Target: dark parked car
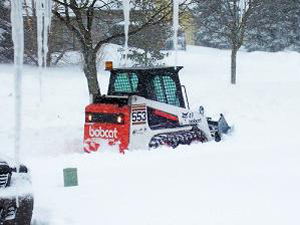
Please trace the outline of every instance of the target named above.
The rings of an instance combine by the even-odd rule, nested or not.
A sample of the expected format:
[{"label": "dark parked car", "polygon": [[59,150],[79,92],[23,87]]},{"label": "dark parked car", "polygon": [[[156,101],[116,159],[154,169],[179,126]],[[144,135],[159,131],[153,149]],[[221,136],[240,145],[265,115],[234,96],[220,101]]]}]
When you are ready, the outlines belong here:
[{"label": "dark parked car", "polygon": [[21,164],[18,174],[15,167],[10,166],[8,162],[3,160],[0,157],[0,225],[30,225],[32,216],[33,208],[33,196],[31,192],[31,187],[30,176],[27,167]]}]

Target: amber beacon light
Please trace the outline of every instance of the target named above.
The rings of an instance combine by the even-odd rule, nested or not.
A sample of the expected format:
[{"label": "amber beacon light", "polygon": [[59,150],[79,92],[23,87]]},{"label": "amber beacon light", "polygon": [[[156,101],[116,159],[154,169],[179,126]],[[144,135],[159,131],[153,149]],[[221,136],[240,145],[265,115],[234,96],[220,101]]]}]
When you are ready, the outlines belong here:
[{"label": "amber beacon light", "polygon": [[105,70],[110,71],[113,69],[113,62],[111,61],[106,61],[105,64]]}]

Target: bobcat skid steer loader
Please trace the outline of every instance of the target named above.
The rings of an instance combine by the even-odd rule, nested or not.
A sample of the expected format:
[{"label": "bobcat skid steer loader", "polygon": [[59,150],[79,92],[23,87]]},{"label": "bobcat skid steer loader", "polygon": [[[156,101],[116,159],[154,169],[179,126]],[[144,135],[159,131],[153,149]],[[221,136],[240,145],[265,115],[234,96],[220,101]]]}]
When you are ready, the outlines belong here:
[{"label": "bobcat skid steer loader", "polygon": [[205,142],[213,140],[218,141],[222,140],[222,134],[229,132],[230,128],[222,114],[218,121],[213,121],[205,116],[204,108],[200,106],[198,111],[194,112],[189,109],[188,100],[185,87],[181,85],[178,73],[182,67],[126,68],[112,68],[112,64],[108,64],[110,67],[110,80],[107,95],[101,95],[93,96],[93,102],[85,108],[84,141],[84,151],[89,152],[104,150],[105,146],[110,145],[117,146],[120,153],[125,153],[125,150],[140,149],[147,149],[156,148],[160,146],[168,146],[174,148],[180,145],[188,145],[194,142]]}]

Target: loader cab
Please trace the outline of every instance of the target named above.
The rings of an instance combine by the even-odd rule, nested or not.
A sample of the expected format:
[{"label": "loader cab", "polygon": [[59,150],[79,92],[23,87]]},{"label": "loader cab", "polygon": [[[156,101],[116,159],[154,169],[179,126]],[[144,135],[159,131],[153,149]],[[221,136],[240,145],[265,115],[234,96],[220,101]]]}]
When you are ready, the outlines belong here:
[{"label": "loader cab", "polygon": [[180,82],[178,73],[183,67],[160,67],[158,68],[128,68],[112,69],[111,71],[109,86],[107,95],[112,96],[127,96],[136,95],[144,97],[148,99],[168,104],[179,107],[185,108],[185,104],[183,96]]}]

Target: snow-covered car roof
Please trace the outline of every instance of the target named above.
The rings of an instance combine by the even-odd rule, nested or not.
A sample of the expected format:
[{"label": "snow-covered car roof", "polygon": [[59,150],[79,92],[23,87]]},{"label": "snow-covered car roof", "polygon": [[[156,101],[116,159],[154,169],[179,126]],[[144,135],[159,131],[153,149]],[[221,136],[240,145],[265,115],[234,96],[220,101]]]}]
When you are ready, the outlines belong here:
[{"label": "snow-covered car roof", "polygon": [[5,162],[11,167],[13,167],[15,165],[14,161],[11,157],[1,154],[0,155],[0,164],[4,162]]}]

